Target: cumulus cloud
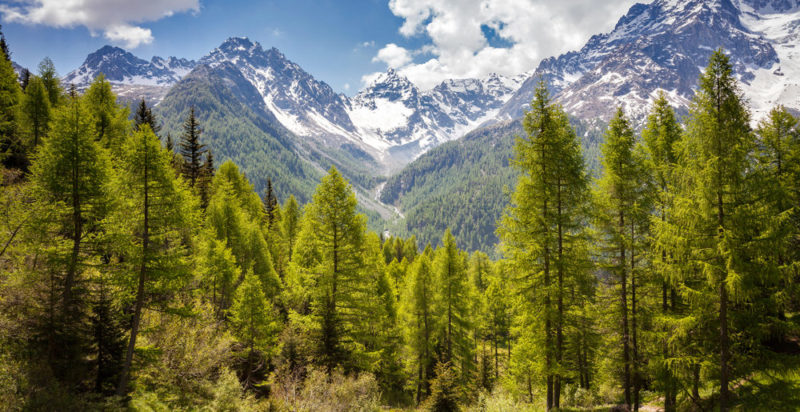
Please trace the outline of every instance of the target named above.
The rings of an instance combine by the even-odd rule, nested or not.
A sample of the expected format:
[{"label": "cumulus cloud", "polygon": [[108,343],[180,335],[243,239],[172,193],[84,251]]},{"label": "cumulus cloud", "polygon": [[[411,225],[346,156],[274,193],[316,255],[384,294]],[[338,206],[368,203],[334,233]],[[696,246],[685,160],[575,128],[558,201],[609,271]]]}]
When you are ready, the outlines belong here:
[{"label": "cumulus cloud", "polygon": [[18,22],[26,24],[39,24],[59,28],[86,27],[94,37],[102,32],[104,37],[115,43],[122,44],[129,48],[133,48],[153,42],[152,30],[135,25],[141,23],[158,20],[180,12],[199,11],[200,7],[199,0],[139,0],[135,1],[125,0],[20,0],[0,5],[0,11],[7,21]]},{"label": "cumulus cloud", "polygon": [[[541,59],[581,47],[592,34],[610,30],[616,22],[636,0],[611,0],[599,2],[595,0],[574,0],[554,2],[550,0],[389,0],[389,7],[394,14],[404,20],[398,32],[407,37],[422,36],[431,42],[418,50],[408,50],[395,44],[390,44],[381,49],[373,60],[386,63],[388,67],[397,69],[420,87],[429,88],[448,78],[483,77],[493,72],[510,75],[532,71]],[[484,32],[488,28],[511,47],[492,47]],[[413,62],[413,56],[430,55],[429,60]],[[365,75],[365,82],[373,76]]]},{"label": "cumulus cloud", "polygon": [[377,55],[371,60],[374,62],[384,62],[388,68],[398,68],[406,65],[412,61],[411,53],[408,50],[393,43],[390,43],[378,51]]}]

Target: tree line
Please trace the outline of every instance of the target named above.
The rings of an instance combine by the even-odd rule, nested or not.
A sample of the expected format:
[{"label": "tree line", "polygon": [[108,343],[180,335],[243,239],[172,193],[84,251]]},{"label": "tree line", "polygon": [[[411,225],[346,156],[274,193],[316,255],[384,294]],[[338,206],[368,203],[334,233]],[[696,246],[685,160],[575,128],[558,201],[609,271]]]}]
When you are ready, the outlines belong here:
[{"label": "tree line", "polygon": [[437,246],[368,231],[351,185],[332,167],[305,206],[290,196],[280,203],[270,183],[262,197],[232,161],[215,166],[192,109],[176,147],[171,135],[160,136],[159,121],[142,101],[131,119],[100,75],[84,93],[62,90],[51,64],[43,63],[38,74],[17,79],[6,50],[0,61],[0,139],[3,164],[0,207],[0,403],[12,409],[104,409],[126,407],[149,410],[378,410],[383,405],[434,410],[529,410],[616,405],[635,411],[644,403],[662,403],[666,410],[724,410],[756,400],[779,408],[795,405],[798,363],[798,249],[800,221],[800,147],[795,118],[783,108],[774,109],[755,131],[726,56],[718,50],[703,75],[688,118],[681,126],[663,94],[656,100],[640,140],[621,109],[610,123],[603,148],[602,176],[593,183],[586,170],[579,140],[562,109],[551,101],[542,83],[523,122],[526,135],[517,139],[513,163],[521,177],[498,227],[500,259],[462,251],[448,229]]}]

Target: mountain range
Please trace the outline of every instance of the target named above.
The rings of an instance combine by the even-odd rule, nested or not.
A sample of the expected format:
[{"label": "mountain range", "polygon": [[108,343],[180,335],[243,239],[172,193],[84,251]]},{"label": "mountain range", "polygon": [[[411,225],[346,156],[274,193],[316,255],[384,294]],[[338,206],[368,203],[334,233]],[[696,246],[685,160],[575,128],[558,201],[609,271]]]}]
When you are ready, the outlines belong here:
[{"label": "mountain range", "polygon": [[[469,141],[504,142],[500,144],[469,144],[470,151],[502,151],[501,157],[511,157],[511,136],[522,131],[519,123],[539,81],[546,81],[554,97],[584,130],[586,154],[592,163],[603,126],[617,107],[623,107],[636,124],[641,125],[653,96],[661,89],[680,113],[686,113],[698,78],[711,52],[722,47],[729,56],[757,120],[776,104],[800,110],[800,56],[795,49],[800,31],[800,0],[659,0],[631,7],[610,32],[593,36],[581,49],[545,59],[533,70],[513,76],[490,75],[481,79],[451,79],[425,91],[402,75],[402,71],[388,70],[352,97],[334,91],[328,84],[313,77],[275,48],[267,49],[249,39],[232,37],[198,60],[153,57],[149,62],[119,48],[107,46],[89,55],[82,66],[66,75],[63,82],[85,88],[97,74],[103,72],[123,101],[145,98],[155,105],[165,122],[165,132],[180,133],[180,121],[192,104],[197,106],[207,128],[205,135],[219,159],[235,159],[260,189],[268,176],[281,176],[277,186],[285,193],[308,193],[321,170],[336,164],[355,185],[362,199],[385,219],[396,220],[403,211],[418,210],[426,192],[421,186],[444,183],[423,175],[439,175],[441,170],[419,166],[437,164],[431,156],[444,156],[449,147],[466,147],[456,140],[469,133]],[[475,180],[474,185],[501,183],[490,176],[502,176],[502,184],[513,185],[513,174],[490,168],[475,159],[498,158],[497,153],[476,153],[446,166],[453,176],[472,176],[479,166],[488,178]],[[495,191],[483,190],[468,200],[481,205],[486,192],[498,197],[484,220],[494,222],[506,200]],[[440,199],[459,198],[464,186],[455,184],[435,190]],[[495,242],[491,233],[475,237],[476,249]],[[408,213],[398,226],[421,227]],[[445,227],[431,227],[431,233],[442,232]],[[445,218],[433,226],[451,225]]]}]

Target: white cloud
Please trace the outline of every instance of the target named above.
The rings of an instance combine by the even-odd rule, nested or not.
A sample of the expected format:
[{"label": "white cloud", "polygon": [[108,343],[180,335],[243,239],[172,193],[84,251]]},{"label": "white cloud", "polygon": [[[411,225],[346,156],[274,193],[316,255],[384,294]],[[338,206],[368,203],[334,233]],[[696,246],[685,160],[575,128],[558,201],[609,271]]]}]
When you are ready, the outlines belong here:
[{"label": "white cloud", "polygon": [[23,0],[10,4],[0,5],[0,11],[8,21],[30,24],[39,24],[59,28],[86,27],[94,37],[100,32],[112,42],[123,44],[130,49],[153,42],[152,31],[134,24],[158,20],[180,12],[199,11],[200,7],[199,0],[27,0]]},{"label": "white cloud", "polygon": [[348,83],[344,83],[343,88],[345,91],[349,91],[351,87],[352,86]]},{"label": "white cloud", "polygon": [[408,50],[393,43],[390,43],[378,51],[377,55],[371,60],[374,62],[384,62],[390,68],[398,68],[406,65],[412,61],[411,53]]},{"label": "white cloud", "polygon": [[[395,44],[390,44],[381,49],[372,61],[383,61],[391,68],[397,68],[412,81],[423,88],[430,88],[448,78],[483,77],[492,72],[513,75],[533,70],[541,59],[579,48],[594,34],[610,30],[616,22],[636,0],[570,0],[554,2],[550,0],[389,0],[389,7],[394,14],[405,20],[398,31],[405,37],[424,36],[432,42],[417,50],[408,50]],[[480,29],[484,25],[490,27],[503,39],[512,45],[507,48],[492,47]],[[413,55],[431,54],[431,59],[413,64]]]},{"label": "white cloud", "polygon": [[135,48],[142,44],[148,44],[152,42],[153,38],[151,30],[125,24],[118,25],[114,25],[106,28],[104,35],[107,39],[115,43],[120,43],[124,44],[126,48]]}]

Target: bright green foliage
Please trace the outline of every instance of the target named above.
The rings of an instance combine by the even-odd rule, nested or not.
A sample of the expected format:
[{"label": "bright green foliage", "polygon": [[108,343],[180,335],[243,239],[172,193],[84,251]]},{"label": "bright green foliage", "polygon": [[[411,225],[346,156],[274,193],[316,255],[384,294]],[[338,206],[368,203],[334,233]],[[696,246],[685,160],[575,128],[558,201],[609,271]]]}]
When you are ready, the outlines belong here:
[{"label": "bright green foliage", "polygon": [[752,287],[760,274],[772,269],[751,258],[759,235],[757,224],[766,217],[758,215],[756,193],[750,173],[755,140],[749,128],[749,114],[743,103],[728,57],[720,50],[712,55],[707,69],[700,79],[700,86],[692,105],[685,135],[681,142],[674,205],[667,211],[668,221],[657,225],[656,236],[660,248],[675,257],[669,262],[672,273],[680,273],[681,295],[691,307],[674,337],[691,339],[689,347],[704,360],[699,365],[684,357],[669,361],[676,373],[695,374],[693,368],[699,368],[702,376],[713,375],[719,382],[719,408],[725,411],[730,405],[729,385],[732,380],[754,366],[744,354],[759,346],[758,338],[749,327],[756,320],[747,315],[746,303],[761,293]]},{"label": "bright green foliage", "polygon": [[265,234],[270,251],[277,272],[282,279],[285,275],[289,259],[288,251],[282,222],[283,218],[281,209],[276,196],[272,189],[271,180],[268,180],[267,190],[263,202],[263,219],[262,228]]},{"label": "bright green foliage", "polygon": [[364,233],[367,229],[365,216],[356,213],[356,198],[352,189],[335,168],[331,168],[327,176],[323,178],[305,212],[302,228],[293,255],[292,261],[305,278],[310,280],[312,297],[311,303],[317,344],[316,361],[331,370],[338,365],[352,366],[354,351],[358,350],[352,339],[353,325],[363,313],[357,309],[356,296],[365,287],[364,270]]},{"label": "bright green foliage", "polygon": [[53,107],[60,105],[63,101],[63,91],[61,87],[60,78],[57,73],[54,65],[51,59],[46,57],[38,64],[38,75],[41,79],[48,94],[48,100]]},{"label": "bright green foliage", "polygon": [[435,363],[435,331],[438,330],[439,315],[436,311],[437,305],[436,301],[437,293],[434,283],[435,279],[430,260],[428,256],[423,255],[413,263],[409,271],[409,277],[404,285],[401,300],[401,321],[403,326],[407,369],[411,380],[410,385],[414,389],[416,403],[419,404],[429,393],[429,383],[433,376],[433,370]]},{"label": "bright green foliage", "polygon": [[237,290],[233,304],[230,310],[230,318],[234,333],[242,346],[242,350],[245,352],[244,377],[243,383],[247,389],[256,384],[254,373],[263,368],[262,364],[276,351],[274,346],[279,328],[272,306],[266,298],[260,280],[248,270],[243,282]]},{"label": "bright green foliage", "polygon": [[226,245],[226,241],[215,239],[209,239],[201,248],[199,262],[202,269],[204,293],[208,296],[217,318],[223,318],[225,309],[230,307],[236,283],[241,279],[241,271],[231,251]]},{"label": "bright green foliage", "polygon": [[461,396],[458,381],[458,375],[455,369],[448,363],[439,363],[436,367],[435,372],[436,376],[431,385],[431,394],[426,403],[425,409],[432,412],[456,412],[461,410],[459,403]]},{"label": "bright green foliage", "polygon": [[110,84],[101,72],[94,80],[86,92],[85,96],[87,109],[92,117],[95,139],[105,147],[117,150],[122,144],[130,126],[128,119],[128,112],[127,108],[119,106],[116,101],[116,97],[112,91]]},{"label": "bright green foliage", "polygon": [[648,181],[643,158],[636,150],[636,143],[633,131],[622,110],[618,109],[610,124],[603,147],[603,174],[598,182],[595,194],[596,212],[596,225],[604,242],[600,254],[606,258],[601,266],[613,275],[615,288],[609,297],[619,295],[619,307],[615,310],[618,315],[612,315],[613,322],[608,329],[619,331],[615,334],[616,344],[622,347],[622,359],[618,360],[622,370],[621,381],[626,405],[638,409],[639,403],[639,371],[640,367],[638,339],[640,335],[637,323],[637,305],[641,296],[637,297],[637,287],[641,288],[642,279],[641,268],[649,226],[650,201],[648,197]]},{"label": "bright green foliage", "polygon": [[27,166],[24,143],[19,128],[19,110],[18,106],[21,98],[21,90],[17,77],[10,60],[6,57],[0,56],[0,159],[6,167],[12,167],[21,168]]},{"label": "bright green foliage", "polygon": [[[232,162],[228,161],[221,166],[214,179],[213,186],[213,195],[206,211],[207,224],[213,238],[223,242],[231,251],[240,270],[240,277],[233,282],[235,286],[243,281],[243,275],[251,269],[262,282],[267,298],[274,298],[280,291],[281,283],[275,270],[268,245],[260,226],[262,211],[259,198],[253,191],[251,185]],[[221,306],[232,301],[232,295],[221,295],[218,301]],[[224,305],[218,309],[227,309]]]},{"label": "bright green foliage", "polygon": [[475,369],[473,354],[474,347],[472,337],[472,330],[473,326],[470,314],[471,290],[467,276],[466,257],[464,253],[458,250],[455,239],[448,229],[443,236],[443,245],[436,250],[433,262],[433,269],[439,294],[436,311],[441,317],[437,339],[439,344],[439,362],[450,363],[463,383],[471,382]]},{"label": "bright green foliage", "polygon": [[514,163],[521,174],[515,191],[498,230],[505,256],[511,261],[515,274],[516,292],[522,297],[517,303],[522,306],[519,310],[526,313],[518,319],[521,339],[532,339],[536,342],[524,342],[527,348],[539,347],[544,348],[537,353],[540,366],[534,366],[529,358],[516,369],[525,375],[517,378],[528,384],[534,370],[542,370],[546,376],[547,408],[559,407],[564,365],[566,314],[569,310],[568,292],[579,279],[585,277],[585,228],[587,212],[588,184],[578,140],[563,110],[550,102],[546,86],[541,83],[523,123],[528,138],[518,138]]},{"label": "bright green foliage", "polygon": [[295,243],[299,230],[299,224],[301,216],[299,206],[294,196],[290,195],[286,200],[282,209],[282,230],[284,237],[285,245],[284,245],[287,261],[291,261]]},{"label": "bright green foliage", "polygon": [[403,398],[403,388],[405,381],[400,353],[401,347],[401,333],[398,327],[397,299],[386,269],[386,265],[380,251],[380,239],[376,233],[368,233],[365,239],[365,268],[362,287],[354,290],[355,308],[360,315],[354,318],[353,337],[362,349],[356,353],[358,362],[362,364],[361,368],[374,372],[385,399],[394,402]]},{"label": "bright green foliage", "polygon": [[51,107],[47,93],[42,80],[36,76],[32,76],[22,98],[21,113],[24,120],[24,128],[29,135],[31,140],[28,145],[33,149],[37,147],[43,137],[47,132],[51,115]]},{"label": "bright green foliage", "polygon": [[[162,149],[159,139],[146,125],[127,138],[123,147],[124,158],[115,190],[118,201],[110,223],[119,248],[118,253],[123,256],[121,282],[124,289],[135,295],[131,333],[124,366],[117,393],[121,395],[125,394],[134,351],[143,311],[153,304],[152,297],[170,296],[188,284],[188,252],[184,246],[191,237],[192,230],[199,221],[196,212],[196,200],[173,172],[170,153]],[[169,307],[169,299],[157,299],[159,305]]]},{"label": "bright green foliage", "polygon": [[[82,297],[86,291],[83,275],[87,268],[98,261],[94,241],[100,222],[106,215],[108,208],[108,185],[111,174],[110,164],[107,153],[94,140],[91,119],[81,98],[72,98],[54,114],[51,133],[44,139],[32,166],[31,178],[39,199],[49,213],[36,216],[43,221],[39,229],[47,232],[43,251],[47,257],[47,264],[50,275],[50,311],[46,316],[54,322],[47,333],[52,349],[48,355],[57,369],[62,368],[66,378],[77,382],[79,377],[70,373],[79,373],[77,346],[81,341],[80,321],[85,308]],[[63,343],[56,342],[63,339]]]},{"label": "bright green foliage", "polygon": [[[764,220],[770,224],[765,231],[765,243],[760,253],[772,262],[768,265],[775,270],[769,273],[763,273],[764,281],[763,287],[777,287],[772,297],[771,308],[762,308],[773,316],[784,311],[794,311],[799,303],[796,276],[800,259],[800,184],[800,133],[798,129],[798,121],[783,106],[772,110],[767,118],[760,122],[757,131],[759,137],[757,153],[759,168],[760,187],[764,197],[764,209],[760,212],[762,216],[771,216]],[[771,322],[783,323],[782,319],[772,319]],[[788,326],[783,324],[782,329]]]},{"label": "bright green foliage", "polygon": [[[681,137],[682,130],[668,101],[665,93],[660,92],[654,103],[645,128],[642,132],[645,152],[644,166],[653,184],[650,193],[654,202],[653,217],[657,224],[668,220],[667,212],[672,206],[677,158],[677,143]],[[670,254],[665,250],[658,251],[657,247],[651,247],[648,251],[650,261],[655,263],[654,268],[656,272],[654,283],[660,283],[660,306],[661,318],[656,320],[658,329],[654,331],[653,342],[659,349],[649,362],[657,379],[657,384],[664,394],[666,412],[673,412],[677,406],[677,384],[667,364],[667,360],[673,356],[668,346],[668,341],[673,334],[675,314],[678,305],[677,298],[676,281],[680,278],[679,274],[670,271],[670,265],[665,264]]]}]

